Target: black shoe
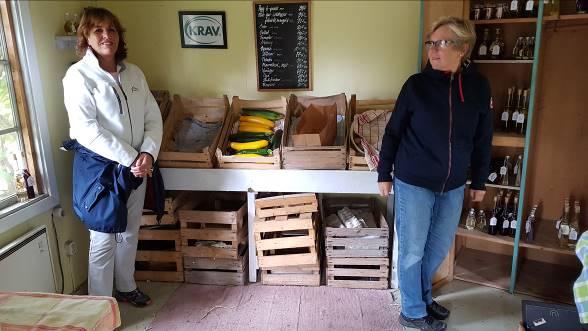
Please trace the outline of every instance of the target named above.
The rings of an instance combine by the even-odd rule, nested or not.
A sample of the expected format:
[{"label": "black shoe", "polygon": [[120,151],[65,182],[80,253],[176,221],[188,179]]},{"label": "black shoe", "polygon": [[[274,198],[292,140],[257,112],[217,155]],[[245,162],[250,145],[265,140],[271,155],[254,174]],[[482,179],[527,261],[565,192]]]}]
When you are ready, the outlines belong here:
[{"label": "black shoe", "polygon": [[444,320],[448,318],[450,314],[450,311],[441,305],[434,301],[431,303],[433,304],[427,305],[426,309],[428,314],[438,320]]},{"label": "black shoe", "polygon": [[124,292],[116,291],[115,296],[116,300],[120,302],[128,302],[132,304],[137,307],[144,307],[150,304],[151,300],[149,296],[144,293],[137,288],[130,292]]},{"label": "black shoe", "polygon": [[431,316],[427,316],[422,318],[418,318],[414,319],[405,317],[403,314],[400,314],[399,319],[400,324],[406,327],[413,328],[424,331],[442,331],[446,330],[447,326],[444,322],[437,320]]}]

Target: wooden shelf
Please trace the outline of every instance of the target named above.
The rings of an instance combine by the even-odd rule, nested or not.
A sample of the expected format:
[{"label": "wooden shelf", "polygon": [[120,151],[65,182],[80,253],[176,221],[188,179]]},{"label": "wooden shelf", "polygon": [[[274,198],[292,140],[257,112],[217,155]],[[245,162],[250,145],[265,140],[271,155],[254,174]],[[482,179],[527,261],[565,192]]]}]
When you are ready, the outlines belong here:
[{"label": "wooden shelf", "polygon": [[474,63],[483,64],[531,64],[535,61],[533,60],[525,60],[509,59],[506,59],[502,60],[473,60]]},{"label": "wooden shelf", "polygon": [[[471,20],[472,23],[476,25],[493,24],[506,24],[529,23],[536,23],[538,18],[534,17],[532,18],[517,18],[503,19],[481,20]],[[543,19],[545,21],[556,21],[563,18],[558,18],[558,16],[544,16]],[[581,16],[585,14],[579,14],[577,15],[563,15],[560,17],[569,16]]]},{"label": "wooden shelf", "polygon": [[570,14],[568,15],[560,15],[559,20],[563,21],[578,20],[588,20],[588,14]]},{"label": "wooden shelf", "polygon": [[505,245],[514,246],[514,238],[497,234],[498,235],[492,235],[476,230],[468,230],[464,228],[459,227],[456,235],[462,237],[478,239],[492,242]]},{"label": "wooden shelf", "polygon": [[[490,187],[502,189],[511,190],[520,191],[520,187],[516,186],[512,186],[500,185],[496,184],[486,183],[486,187]],[[466,183],[466,185],[471,185],[471,180],[467,180]]]},{"label": "wooden shelf", "polygon": [[541,298],[569,304],[573,303],[573,283],[581,273],[581,267],[574,268],[567,266],[541,262],[528,259],[522,259],[519,263],[519,267],[515,291],[517,293],[525,294]]},{"label": "wooden shelf", "polygon": [[557,239],[557,231],[555,228],[554,221],[544,220],[536,220],[535,225],[535,239],[532,243],[527,242],[522,239],[520,241],[520,247],[524,247],[532,249],[546,252],[550,252],[559,254],[575,256],[575,251],[571,249],[560,248]]},{"label": "wooden shelf", "polygon": [[521,135],[508,133],[496,132],[493,137],[492,145],[502,147],[509,147],[524,148],[525,144],[525,137]]},{"label": "wooden shelf", "polygon": [[454,271],[454,278],[465,281],[501,289],[508,290],[510,283],[510,277],[512,261],[512,256],[503,255],[467,248],[462,248],[456,257]]}]

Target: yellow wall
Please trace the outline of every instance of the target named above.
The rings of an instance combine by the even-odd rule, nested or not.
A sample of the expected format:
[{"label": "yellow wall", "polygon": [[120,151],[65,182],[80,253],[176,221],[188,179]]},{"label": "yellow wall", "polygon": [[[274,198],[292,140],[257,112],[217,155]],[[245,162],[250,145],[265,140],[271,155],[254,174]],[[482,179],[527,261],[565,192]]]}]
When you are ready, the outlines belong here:
[{"label": "yellow wall", "polygon": [[[253,12],[252,1],[99,1],[99,5],[110,9],[120,18],[127,31],[127,42],[129,50],[129,61],[138,65],[145,73],[152,88],[168,89],[174,93],[197,96],[238,95],[244,98],[268,98],[285,93],[257,92]],[[419,1],[315,1],[311,5],[311,39],[314,95],[326,95],[344,92],[348,94],[355,93],[361,98],[383,98],[396,97],[406,78],[416,70],[418,41]],[[226,12],[228,44],[228,49],[183,49],[180,45],[178,14],[179,10],[220,10]]]}]

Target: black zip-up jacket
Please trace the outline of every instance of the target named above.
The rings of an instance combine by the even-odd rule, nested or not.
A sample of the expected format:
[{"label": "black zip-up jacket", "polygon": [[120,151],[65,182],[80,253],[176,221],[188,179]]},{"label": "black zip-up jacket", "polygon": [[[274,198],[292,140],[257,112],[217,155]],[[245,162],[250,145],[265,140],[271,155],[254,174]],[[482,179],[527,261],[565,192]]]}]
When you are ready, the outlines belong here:
[{"label": "black zip-up jacket", "polygon": [[399,179],[409,184],[429,189],[435,192],[445,192],[464,185],[467,179],[467,168],[471,167],[472,189],[484,190],[490,164],[493,120],[489,81],[477,71],[472,64],[462,66],[460,71],[453,74],[435,70],[428,63],[423,72],[411,76],[405,83],[396,102],[395,109],[387,125],[383,138],[378,169],[378,182],[392,181],[391,171],[394,164],[394,175]]}]

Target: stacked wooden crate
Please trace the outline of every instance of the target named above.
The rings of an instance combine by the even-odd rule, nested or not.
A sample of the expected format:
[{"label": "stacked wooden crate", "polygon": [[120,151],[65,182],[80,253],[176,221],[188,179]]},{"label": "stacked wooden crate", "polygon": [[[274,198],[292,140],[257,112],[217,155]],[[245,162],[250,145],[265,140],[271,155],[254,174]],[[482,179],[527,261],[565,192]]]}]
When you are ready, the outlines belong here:
[{"label": "stacked wooden crate", "polygon": [[186,282],[190,283],[220,285],[244,285],[247,281],[248,260],[247,247],[247,206],[244,194],[238,193],[224,193],[187,194],[189,198],[184,200],[177,213],[181,226],[180,230]]},{"label": "stacked wooden crate", "polygon": [[139,231],[139,239],[135,265],[135,280],[141,280],[158,281],[183,282],[184,278],[181,248],[180,245],[180,231],[177,226],[177,219],[175,215],[176,204],[176,200],[171,198],[166,198],[165,203],[165,213],[162,218],[158,221],[156,216],[151,212],[144,210],[142,218],[141,227]]},{"label": "stacked wooden crate", "polygon": [[295,285],[320,286],[320,263],[317,245],[316,229],[318,205],[315,194],[295,194],[293,195],[279,196],[257,199],[255,203],[256,213],[254,228],[258,261],[261,272],[262,285]]},{"label": "stacked wooden crate", "polygon": [[353,211],[362,210],[372,210],[376,227],[352,228],[330,227],[325,224],[326,276],[327,286],[336,287],[382,289],[388,288],[389,270],[389,229],[384,214],[373,198],[325,198],[322,202],[323,217],[335,213],[346,206]]}]

